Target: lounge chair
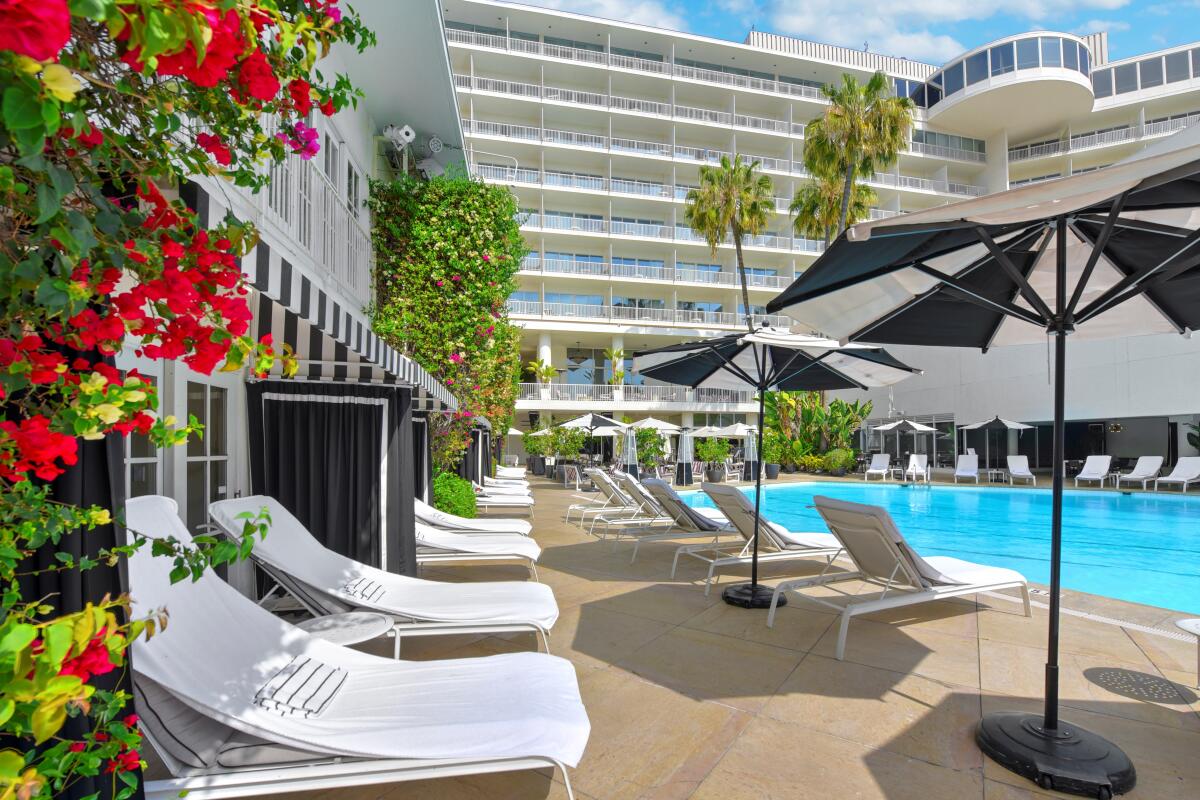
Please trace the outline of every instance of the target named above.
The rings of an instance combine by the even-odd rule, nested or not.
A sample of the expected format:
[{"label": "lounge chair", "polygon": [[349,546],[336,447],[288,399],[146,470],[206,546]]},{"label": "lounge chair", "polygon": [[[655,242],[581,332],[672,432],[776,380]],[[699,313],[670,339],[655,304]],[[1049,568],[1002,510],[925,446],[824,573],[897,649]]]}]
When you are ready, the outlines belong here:
[{"label": "lounge chair", "polygon": [[314,616],[341,614],[356,609],[380,612],[394,618],[395,656],[399,657],[401,636],[529,631],[540,637],[548,652],[548,632],[558,618],[558,610],[551,588],[537,583],[517,582],[449,583],[425,580],[392,573],[359,563],[322,546],[302,523],[273,497],[252,496],[215,502],[209,505],[209,515],[224,532],[235,539],[242,533],[241,514],[256,514],[265,507],[270,517],[269,533],[256,543],[251,557]]},{"label": "lounge chair", "polygon": [[585,469],[585,474],[600,493],[594,497],[575,496],[588,502],[571,504],[565,512],[564,520],[570,523],[572,513],[576,511],[579,515],[577,522],[582,526],[592,514],[618,513],[625,509],[629,514],[635,512],[638,504],[620,489],[609,475],[601,469],[593,467]]},{"label": "lounge chair", "polygon": [[[735,547],[697,547],[684,550],[682,554],[689,555],[708,563],[709,567],[705,582],[705,595],[710,593],[715,572],[722,567],[752,563],[754,531],[754,506],[745,494],[735,487],[719,484],[703,483],[701,487],[710,497],[742,538]],[[758,563],[824,557],[829,564],[843,549],[837,539],[826,532],[793,532],[760,516]]]},{"label": "lounge chair", "polygon": [[473,485],[477,494],[482,494],[500,496],[531,496],[531,490],[527,484],[521,485],[499,485],[490,483],[484,484],[473,483]]},{"label": "lounge chair", "polygon": [[1115,479],[1116,488],[1120,490],[1122,481],[1131,482],[1141,482],[1144,491],[1147,487],[1148,482],[1158,477],[1164,460],[1162,456],[1144,456],[1139,458],[1130,473],[1118,474]]},{"label": "lounge chair", "polygon": [[978,456],[973,454],[960,454],[957,459],[954,475],[954,482],[958,483],[960,479],[973,479],[977,485],[979,482],[979,473]]},{"label": "lounge chair", "polygon": [[530,494],[499,494],[488,492],[480,492],[476,486],[476,504],[478,509],[490,512],[497,509],[513,511],[520,510],[532,517],[535,500]]},{"label": "lounge chair", "polygon": [[510,466],[512,467],[498,466],[496,469],[496,477],[503,479],[524,479],[526,474],[525,467]]},{"label": "lounge chair", "polygon": [[887,480],[889,476],[889,472],[891,457],[889,454],[872,454],[871,460],[864,473],[864,481],[869,480],[872,475],[878,476],[883,480]]},{"label": "lounge chair", "polygon": [[920,480],[929,481],[930,471],[927,454],[910,454],[908,465],[904,472],[905,479],[915,481]]},{"label": "lounge chair", "polygon": [[[168,608],[171,622],[152,638],[133,642],[133,682],[139,725],[172,777],[145,782],[146,797],[157,800],[189,795],[196,800],[312,790],[342,790],[346,787],[530,769],[561,769],[571,797],[567,767],[578,763],[591,731],[571,662],[535,652],[439,661],[395,661],[343,647],[293,626],[260,607],[209,571],[195,581],[170,582],[173,559],[153,556],[143,547],[128,560],[134,617],[143,618]],[[126,502],[126,522],[134,529],[187,542],[190,538],[172,499],[146,495]],[[317,689],[295,688],[301,682]]]},{"label": "lounge chair", "polygon": [[[651,492],[645,481],[651,481],[662,486],[662,480],[650,478],[640,481],[625,473],[616,476],[623,491],[637,499],[640,505],[638,514],[629,525],[616,524],[616,538],[629,538],[635,543],[630,562],[635,561],[642,543],[693,538],[708,533],[707,526],[703,529],[692,523],[690,516],[682,521],[677,511],[672,510],[659,500],[659,493]],[[714,523],[717,528],[722,528],[722,523]],[[670,490],[670,494],[677,498],[677,494]]]},{"label": "lounge chair", "polygon": [[1032,485],[1036,486],[1037,482],[1037,478],[1030,470],[1027,456],[1021,455],[1007,455],[1007,461],[1010,485],[1013,485],[1016,479],[1023,479],[1031,481]]},{"label": "lounge chair", "polygon": [[515,533],[528,536],[532,531],[532,525],[529,521],[512,518],[483,517],[469,518],[460,517],[440,510],[419,499],[414,500],[416,520],[430,526],[450,530],[480,533]]},{"label": "lounge chair", "polygon": [[1097,481],[1101,489],[1109,474],[1111,463],[1111,456],[1103,455],[1088,456],[1081,470],[1074,478],[1074,484],[1077,488],[1080,480],[1091,481]]},{"label": "lounge chair", "polygon": [[815,507],[857,568],[853,571],[829,574],[828,568],[816,577],[782,582],[775,588],[767,622],[772,627],[779,596],[784,592],[848,580],[864,581],[882,587],[882,593],[865,597],[861,594],[844,594],[845,601],[837,602],[809,595],[803,595],[809,600],[840,611],[840,624],[835,654],[838,660],[843,660],[849,621],[855,616],[957,596],[1013,588],[1021,590],[1025,616],[1031,616],[1030,600],[1026,579],[1016,571],[983,565],[955,558],[941,556],[922,558],[908,544],[884,508],[815,496]]},{"label": "lounge chair", "polygon": [[528,493],[530,489],[528,481],[522,478],[518,479],[502,478],[493,478],[486,476],[482,480],[482,485],[485,490],[492,488],[511,489],[520,489]]},{"label": "lounge chair", "polygon": [[1180,484],[1181,491],[1186,492],[1190,483],[1200,481],[1200,456],[1179,457],[1170,475],[1154,479],[1154,488],[1157,492],[1159,483]]},{"label": "lounge chair", "polygon": [[[616,538],[638,538],[639,534],[652,530],[660,530],[671,523],[671,518],[658,504],[654,497],[647,492],[634,477],[624,472],[618,472],[610,478],[623,496],[631,500],[626,506],[620,509],[593,515],[588,529],[589,533],[595,534],[598,525],[603,526],[598,537],[605,539],[612,535]],[[638,550],[635,545],[634,559]]]}]

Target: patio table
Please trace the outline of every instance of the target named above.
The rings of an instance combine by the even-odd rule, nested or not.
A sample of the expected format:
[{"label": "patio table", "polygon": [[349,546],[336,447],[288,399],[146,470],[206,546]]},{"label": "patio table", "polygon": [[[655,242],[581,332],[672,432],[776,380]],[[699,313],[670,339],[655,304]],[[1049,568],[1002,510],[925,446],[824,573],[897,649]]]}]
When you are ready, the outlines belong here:
[{"label": "patio table", "polygon": [[297,623],[297,627],[317,637],[338,645],[351,645],[371,640],[383,635],[391,630],[394,624],[392,619],[386,615],[372,612],[348,612],[313,618]]},{"label": "patio table", "polygon": [[988,468],[986,472],[989,483],[1001,482],[1002,483],[1007,479],[1007,470],[1000,468]]}]

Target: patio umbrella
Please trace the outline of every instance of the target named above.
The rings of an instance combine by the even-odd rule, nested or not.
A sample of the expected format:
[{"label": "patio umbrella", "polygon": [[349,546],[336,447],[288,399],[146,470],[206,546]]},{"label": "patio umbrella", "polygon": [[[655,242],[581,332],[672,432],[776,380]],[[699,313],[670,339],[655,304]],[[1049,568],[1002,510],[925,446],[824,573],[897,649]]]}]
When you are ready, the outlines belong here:
[{"label": "patio umbrella", "polygon": [[639,476],[638,456],[637,449],[636,430],[631,426],[627,426],[623,432],[622,461],[626,473],[636,478]]},{"label": "patio umbrella", "polygon": [[896,457],[900,459],[900,435],[904,432],[911,432],[913,436],[913,449],[916,450],[916,434],[921,433],[936,433],[937,431],[935,427],[905,419],[902,419],[876,426],[874,430],[881,433],[896,432]]},{"label": "patio umbrella", "polygon": [[648,417],[631,424],[630,427],[637,429],[652,429],[662,433],[677,433],[681,431],[681,427],[668,422],[651,417]]},{"label": "patio umbrella", "polygon": [[[1003,430],[1015,430],[1020,431],[1032,429],[1034,426],[1001,418],[997,416],[990,420],[959,426],[959,430],[964,432],[982,430],[985,434],[985,457],[984,462],[986,467],[990,468],[990,435],[992,431]],[[964,448],[965,446],[965,435],[964,437]]]},{"label": "patio umbrella", "polygon": [[593,413],[589,413],[565,422],[558,426],[562,428],[587,430],[591,436],[604,435],[610,435],[625,428],[624,424],[605,416]]},{"label": "patio umbrella", "polygon": [[693,481],[692,467],[694,459],[693,433],[685,428],[680,434],[676,455],[676,462],[675,481],[676,485],[691,485]]},{"label": "patio umbrella", "polygon": [[[698,388],[752,389],[758,393],[758,419],[763,420],[765,392],[771,390],[863,389],[890,385],[918,371],[900,362],[879,347],[858,344],[844,345],[820,335],[799,333],[765,326],[753,331],[663,347],[635,353],[637,369],[641,375],[670,383]],[[761,506],[761,465],[755,461],[755,535],[752,543],[751,582],[727,587],[721,595],[727,603],[748,608],[766,608],[770,606],[773,590],[758,583],[758,534]],[[761,452],[762,425],[755,432],[755,453]],[[704,435],[722,435],[722,428]]]},{"label": "patio umbrella", "polygon": [[977,743],[993,760],[1045,786],[1061,786],[1101,796],[1130,790],[1137,778],[1132,764],[1118,746],[1074,725],[1060,724],[1058,710],[1058,655],[1061,578],[1067,335],[1084,340],[1200,330],[1200,129],[1195,126],[1151,145],[1133,157],[1106,168],[891,219],[860,224],[845,232],[825,254],[767,307],[848,341],[989,348],[1002,345],[1054,341],[1053,473],[1050,566],[1050,612],[1044,713],[995,712],[984,717],[977,730]]}]

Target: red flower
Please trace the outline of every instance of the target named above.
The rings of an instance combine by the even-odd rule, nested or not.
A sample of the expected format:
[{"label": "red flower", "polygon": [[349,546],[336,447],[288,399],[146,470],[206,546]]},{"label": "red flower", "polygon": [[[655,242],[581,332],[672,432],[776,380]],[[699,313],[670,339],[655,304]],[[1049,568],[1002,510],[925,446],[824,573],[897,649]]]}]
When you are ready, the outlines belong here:
[{"label": "red flower", "polygon": [[232,154],[230,148],[223,143],[220,137],[207,133],[200,133],[196,135],[196,141],[199,146],[212,155],[219,164],[226,166],[230,165],[232,161]]},{"label": "red flower", "polygon": [[288,86],[288,91],[293,103],[296,113],[302,117],[306,117],[310,112],[312,108],[312,97],[311,86],[307,81],[298,78],[291,81]]},{"label": "red flower", "polygon": [[87,744],[84,742],[74,742],[69,745],[69,751],[77,753],[85,751],[87,748]]},{"label": "red flower", "polygon": [[105,674],[116,668],[112,662],[109,651],[103,640],[105,629],[102,628],[79,655],[64,662],[58,675],[74,675],[79,677],[85,682],[89,681],[92,676]]},{"label": "red flower", "polygon": [[241,62],[238,71],[238,79],[240,84],[250,96],[265,102],[272,100],[278,93],[280,89],[280,84],[273,71],[271,66],[264,53],[260,50],[256,50]]},{"label": "red flower", "polygon": [[127,772],[137,771],[140,767],[140,758],[136,750],[127,750],[117,754],[114,758],[109,761],[106,767],[106,773]]},{"label": "red flower", "polygon": [[[184,76],[200,87],[211,88],[227,76],[245,47],[240,18],[234,10],[228,10],[222,16],[218,9],[197,4],[213,34],[201,60],[190,40],[179,52],[158,56],[157,74]],[[124,60],[136,69],[141,72],[138,52],[131,51]]]},{"label": "red flower", "polygon": [[22,54],[39,61],[54,59],[66,44],[70,36],[70,17],[67,0],[0,0],[0,50],[7,50]]},{"label": "red flower", "polygon": [[334,116],[335,110],[332,98],[329,98],[319,104],[319,108],[324,116]]}]

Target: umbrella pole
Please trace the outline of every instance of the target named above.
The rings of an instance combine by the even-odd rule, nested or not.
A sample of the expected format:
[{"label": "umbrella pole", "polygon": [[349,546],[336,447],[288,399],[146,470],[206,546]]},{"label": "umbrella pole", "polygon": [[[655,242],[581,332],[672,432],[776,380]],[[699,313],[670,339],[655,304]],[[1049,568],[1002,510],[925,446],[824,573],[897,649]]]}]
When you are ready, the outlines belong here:
[{"label": "umbrella pole", "polygon": [[1047,660],[1045,668],[1045,700],[1043,714],[1006,711],[993,712],[984,716],[977,727],[976,741],[983,752],[1002,766],[1037,783],[1039,787],[1095,797],[1104,800],[1131,790],[1136,782],[1136,770],[1129,758],[1119,747],[1100,736],[1059,719],[1059,652],[1062,535],[1065,440],[1065,378],[1066,336],[1075,328],[1065,309],[1067,293],[1066,266],[1066,220],[1057,219],[1056,314],[1048,329],[1055,339],[1054,405],[1050,590]]}]

